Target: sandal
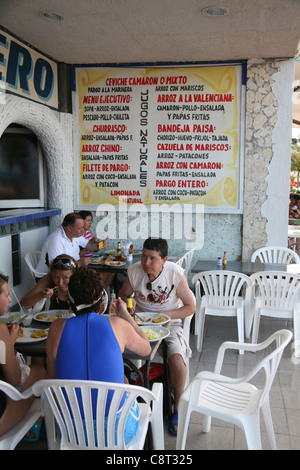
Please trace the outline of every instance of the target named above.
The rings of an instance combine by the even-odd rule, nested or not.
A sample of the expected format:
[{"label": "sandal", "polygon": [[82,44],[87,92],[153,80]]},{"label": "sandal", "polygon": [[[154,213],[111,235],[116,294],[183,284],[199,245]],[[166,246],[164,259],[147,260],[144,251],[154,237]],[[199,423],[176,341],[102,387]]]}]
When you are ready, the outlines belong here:
[{"label": "sandal", "polygon": [[34,437],[28,437],[24,436],[23,438],[23,442],[24,441],[32,443],[37,442],[40,436],[42,425],[39,421],[36,421],[35,423],[30,429],[27,434],[30,433],[34,434]]},{"label": "sandal", "polygon": [[177,431],[174,430],[173,426],[176,425],[178,426],[178,412],[174,412],[172,416],[172,417],[169,430],[170,430],[171,434],[175,435],[176,437],[177,435]]}]

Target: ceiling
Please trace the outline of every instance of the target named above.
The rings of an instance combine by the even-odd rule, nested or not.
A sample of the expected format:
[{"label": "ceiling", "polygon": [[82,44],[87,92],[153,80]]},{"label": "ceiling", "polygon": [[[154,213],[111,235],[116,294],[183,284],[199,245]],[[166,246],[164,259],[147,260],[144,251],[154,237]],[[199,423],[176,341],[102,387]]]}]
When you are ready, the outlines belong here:
[{"label": "ceiling", "polygon": [[[0,0],[0,25],[49,56],[58,61],[70,64],[136,63],[225,61],[230,60],[280,58],[298,58],[298,46],[300,38],[300,0],[212,0],[25,0]],[[201,11],[210,4],[228,7],[228,13],[220,17],[206,17]],[[61,21],[46,20],[39,15],[40,11],[50,11],[60,13],[65,18]],[[294,119],[300,123],[300,92],[295,107]],[[300,82],[300,62],[296,62],[296,73]]]},{"label": "ceiling", "polygon": [[[210,0],[24,0],[0,0],[0,25],[58,61],[72,64],[99,63],[216,61],[261,58],[283,58],[296,56],[300,34],[300,0]],[[211,4],[226,6],[229,10],[227,15],[220,17],[206,17],[200,11]],[[64,16],[63,21],[52,21],[41,18],[38,13],[45,10],[59,13]]]}]

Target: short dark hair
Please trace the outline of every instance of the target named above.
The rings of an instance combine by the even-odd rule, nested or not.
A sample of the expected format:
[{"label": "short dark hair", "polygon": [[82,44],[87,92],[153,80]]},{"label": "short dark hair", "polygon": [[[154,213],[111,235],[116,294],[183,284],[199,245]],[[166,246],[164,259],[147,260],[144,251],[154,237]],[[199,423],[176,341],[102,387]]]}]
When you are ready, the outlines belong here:
[{"label": "short dark hair", "polygon": [[9,277],[1,273],[0,274],[0,295],[2,292],[2,287],[3,285],[8,283]]},{"label": "short dark hair", "polygon": [[77,219],[82,219],[82,217],[80,214],[74,213],[70,213],[65,216],[62,224],[64,227],[71,226],[73,227],[74,226]]},{"label": "short dark hair", "polygon": [[102,277],[100,273],[86,267],[79,267],[71,276],[68,286],[69,294],[70,294],[69,298],[72,309],[75,314],[77,313],[76,306],[83,305],[91,305],[88,307],[80,310],[78,313],[99,312],[104,292],[104,287]]},{"label": "short dark hair", "polygon": [[150,250],[158,251],[162,259],[169,255],[168,254],[168,244],[166,240],[162,238],[148,238],[144,243],[143,248]]},{"label": "short dark hair", "polygon": [[83,210],[81,211],[78,212],[78,213],[83,219],[83,220],[89,216],[91,216],[93,218],[92,212],[91,211]]}]

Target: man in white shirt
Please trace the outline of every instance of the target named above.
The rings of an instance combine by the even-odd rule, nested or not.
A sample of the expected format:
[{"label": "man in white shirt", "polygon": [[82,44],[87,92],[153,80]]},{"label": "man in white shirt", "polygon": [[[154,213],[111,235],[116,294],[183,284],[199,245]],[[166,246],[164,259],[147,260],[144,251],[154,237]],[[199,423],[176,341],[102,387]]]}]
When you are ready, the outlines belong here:
[{"label": "man in white shirt", "polygon": [[[79,214],[73,213],[68,213],[65,217],[61,226],[60,226],[48,236],[43,245],[39,262],[36,269],[41,275],[36,277],[44,277],[42,276],[50,270],[48,268],[51,261],[56,257],[63,254],[71,256],[82,265],[86,264],[88,258],[84,259],[80,258],[80,247],[86,248],[91,251],[97,251],[99,248],[99,240],[96,236],[89,240],[84,237],[84,224],[83,219]],[[103,248],[107,247],[106,241]]]},{"label": "man in white shirt", "polygon": [[183,268],[176,264],[168,261],[168,246],[166,240],[159,238],[149,238],[144,243],[141,261],[130,266],[127,273],[127,278],[120,292],[120,296],[124,301],[134,293],[134,300],[136,311],[164,312],[171,316],[170,335],[164,340],[167,346],[167,350],[170,379],[175,394],[174,411],[171,422],[170,429],[172,434],[177,435],[178,413],[178,407],[179,399],[184,390],[187,370],[186,365],[187,361],[192,354],[184,335],[181,320],[182,319],[196,312],[196,307],[193,295],[188,285]]}]

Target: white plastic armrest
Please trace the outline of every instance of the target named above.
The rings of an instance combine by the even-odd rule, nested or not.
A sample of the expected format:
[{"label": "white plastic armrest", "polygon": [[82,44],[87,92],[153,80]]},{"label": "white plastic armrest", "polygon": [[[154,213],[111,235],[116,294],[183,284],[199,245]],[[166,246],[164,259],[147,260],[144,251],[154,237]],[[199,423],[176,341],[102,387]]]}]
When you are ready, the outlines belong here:
[{"label": "white plastic armrest", "polygon": [[222,368],[223,363],[226,350],[230,349],[234,350],[253,351],[257,351],[258,347],[258,345],[257,344],[245,343],[231,342],[227,341],[222,344],[219,348],[216,361],[215,368],[214,372],[218,374],[219,374]]},{"label": "white plastic armrest", "polygon": [[[154,382],[152,388],[152,392],[155,396],[158,404],[163,402],[163,384],[159,382]],[[155,402],[153,402],[153,406],[155,406]]]}]

